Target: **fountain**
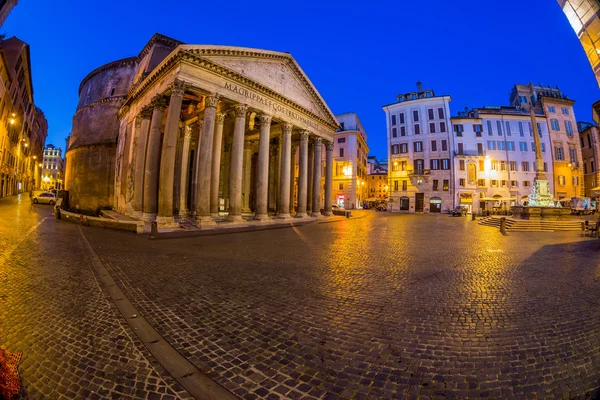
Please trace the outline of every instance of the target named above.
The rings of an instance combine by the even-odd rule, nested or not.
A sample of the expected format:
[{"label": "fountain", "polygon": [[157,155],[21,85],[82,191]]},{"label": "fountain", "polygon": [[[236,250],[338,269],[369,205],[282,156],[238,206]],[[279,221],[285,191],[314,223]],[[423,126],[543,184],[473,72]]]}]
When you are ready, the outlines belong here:
[{"label": "fountain", "polygon": [[544,166],[541,149],[541,144],[533,105],[530,109],[530,115],[534,138],[536,159],[535,163],[536,173],[531,192],[528,198],[527,206],[514,206],[510,208],[514,216],[524,219],[537,219],[544,218],[557,219],[564,215],[570,215],[570,209],[565,209],[555,204],[552,193],[549,190],[549,183],[545,175]]}]

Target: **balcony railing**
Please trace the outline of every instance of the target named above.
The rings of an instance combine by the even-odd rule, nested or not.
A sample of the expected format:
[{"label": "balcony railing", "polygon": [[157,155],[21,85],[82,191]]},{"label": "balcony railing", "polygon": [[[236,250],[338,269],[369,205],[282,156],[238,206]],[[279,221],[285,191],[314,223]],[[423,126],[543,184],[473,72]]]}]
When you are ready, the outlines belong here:
[{"label": "balcony railing", "polygon": [[461,151],[454,151],[454,155],[457,156],[485,156],[485,151],[471,150],[463,150]]}]

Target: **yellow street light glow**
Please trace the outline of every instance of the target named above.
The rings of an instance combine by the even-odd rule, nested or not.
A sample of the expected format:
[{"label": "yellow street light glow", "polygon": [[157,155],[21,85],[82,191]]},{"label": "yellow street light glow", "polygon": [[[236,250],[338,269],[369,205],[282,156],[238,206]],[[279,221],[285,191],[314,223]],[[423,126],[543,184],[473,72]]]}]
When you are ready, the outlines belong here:
[{"label": "yellow street light glow", "polygon": [[35,160],[37,158],[34,154],[33,159]]},{"label": "yellow street light glow", "polygon": [[9,121],[12,126],[15,122],[15,120],[11,118]]},{"label": "yellow street light glow", "polygon": [[38,166],[41,167],[42,167],[42,163],[39,163]]},{"label": "yellow street light glow", "polygon": [[28,144],[26,142],[24,146],[27,147],[28,147]]}]

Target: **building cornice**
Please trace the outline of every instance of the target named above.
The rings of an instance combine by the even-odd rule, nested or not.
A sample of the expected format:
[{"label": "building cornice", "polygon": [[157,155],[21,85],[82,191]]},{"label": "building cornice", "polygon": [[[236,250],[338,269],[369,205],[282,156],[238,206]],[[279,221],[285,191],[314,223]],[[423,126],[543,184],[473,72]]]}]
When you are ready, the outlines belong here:
[{"label": "building cornice", "polygon": [[555,97],[549,96],[545,96],[541,95],[539,98],[542,103],[542,104],[549,103],[556,103],[568,105],[572,106],[575,104],[575,100],[562,98]]},{"label": "building cornice", "polygon": [[103,98],[97,101],[90,103],[83,107],[77,110],[75,114],[74,113],[74,117],[78,115],[81,112],[88,109],[102,104],[114,102],[122,100],[125,100],[126,96],[115,96],[111,97]]},{"label": "building cornice", "polygon": [[[119,113],[119,119],[127,111],[127,107],[144,94],[157,82],[180,63],[186,63],[206,70],[235,82],[251,88],[262,94],[269,95],[291,108],[310,116],[324,125],[335,131],[339,126],[332,113],[328,111],[335,123],[328,121],[309,110],[299,105],[286,97],[267,87],[226,67],[215,63],[192,52],[184,50],[180,47],[166,59],[146,77],[136,85],[132,86],[127,94],[127,98],[122,109]],[[326,106],[323,107],[328,110]]]},{"label": "building cornice", "polygon": [[81,82],[78,91],[79,96],[81,96],[81,91],[84,85],[93,77],[99,73],[112,69],[133,65],[137,63],[139,57],[131,57],[111,62],[107,64],[101,66],[95,69],[85,76]]},{"label": "building cornice", "polygon": [[408,100],[400,102],[393,103],[382,106],[383,109],[385,110],[393,108],[397,108],[398,106],[411,105],[430,102],[433,100],[445,100],[449,102],[451,101],[451,95],[442,95],[440,96],[435,96]]}]

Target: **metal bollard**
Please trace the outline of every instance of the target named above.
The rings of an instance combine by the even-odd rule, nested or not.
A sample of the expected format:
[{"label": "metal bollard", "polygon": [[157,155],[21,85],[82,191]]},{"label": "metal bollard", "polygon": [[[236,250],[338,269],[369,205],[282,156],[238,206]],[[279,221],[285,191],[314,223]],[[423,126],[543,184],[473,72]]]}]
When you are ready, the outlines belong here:
[{"label": "metal bollard", "polygon": [[151,224],[151,233],[152,235],[156,235],[158,232],[157,227],[157,223],[156,221],[152,221]]},{"label": "metal bollard", "polygon": [[472,213],[472,221],[475,221],[476,220],[476,216],[474,210]]},{"label": "metal bollard", "polygon": [[61,214],[60,209],[57,205],[54,210],[54,218],[58,220],[62,219],[61,218]]},{"label": "metal bollard", "polygon": [[500,232],[503,234],[507,233],[506,232],[506,218],[504,217],[501,218],[500,228]]}]

